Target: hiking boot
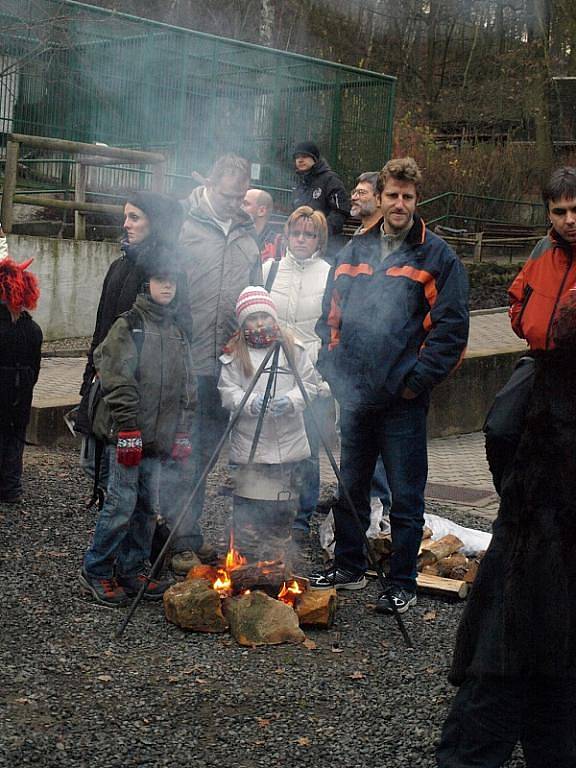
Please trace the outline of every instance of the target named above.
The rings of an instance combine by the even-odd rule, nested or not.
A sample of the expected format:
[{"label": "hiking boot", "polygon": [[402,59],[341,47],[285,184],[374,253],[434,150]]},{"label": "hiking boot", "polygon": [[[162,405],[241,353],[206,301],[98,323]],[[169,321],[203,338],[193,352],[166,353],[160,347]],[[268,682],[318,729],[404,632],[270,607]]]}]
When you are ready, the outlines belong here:
[{"label": "hiking boot", "polygon": [[184,551],[175,553],[172,555],[170,567],[175,574],[182,576],[186,576],[190,570],[192,568],[201,564],[201,560],[195,552],[191,550],[186,550]]},{"label": "hiking boot", "polygon": [[405,613],[411,606],[415,605],[417,601],[416,594],[395,585],[391,585],[378,599],[375,609],[375,612],[390,615],[394,613],[394,604],[396,607],[396,611],[400,614]]},{"label": "hiking boot", "polygon": [[84,568],[81,569],[79,579],[82,590],[93,597],[97,603],[108,608],[112,608],[125,606],[128,602],[128,598],[126,593],[122,587],[118,584],[116,578],[94,578],[89,576],[86,572]]},{"label": "hiking boot", "polygon": [[337,590],[359,590],[366,587],[367,581],[363,573],[358,574],[341,568],[332,568],[321,574],[317,574],[310,577],[309,589],[329,589],[333,587]]},{"label": "hiking boot", "polygon": [[152,601],[162,600],[164,592],[171,586],[171,582],[167,581],[162,581],[153,579],[151,580],[144,574],[140,574],[136,576],[118,576],[118,582],[125,592],[130,598],[135,597],[141,589],[143,583],[147,583],[147,587],[143,594],[142,599]]}]

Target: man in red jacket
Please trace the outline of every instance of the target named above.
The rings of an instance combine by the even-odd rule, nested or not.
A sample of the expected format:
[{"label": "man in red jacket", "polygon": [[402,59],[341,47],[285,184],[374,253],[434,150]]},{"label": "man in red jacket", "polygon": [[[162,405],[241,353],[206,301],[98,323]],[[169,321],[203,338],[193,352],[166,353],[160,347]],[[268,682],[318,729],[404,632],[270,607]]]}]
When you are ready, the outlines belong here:
[{"label": "man in red jacket", "polygon": [[552,227],[548,234],[535,247],[528,260],[512,283],[508,291],[510,300],[509,313],[513,330],[519,337],[527,340],[530,349],[550,349],[553,345],[551,334],[552,324],[560,306],[564,303],[570,290],[576,286],[576,168],[566,166],[556,170],[543,190],[543,198]]}]

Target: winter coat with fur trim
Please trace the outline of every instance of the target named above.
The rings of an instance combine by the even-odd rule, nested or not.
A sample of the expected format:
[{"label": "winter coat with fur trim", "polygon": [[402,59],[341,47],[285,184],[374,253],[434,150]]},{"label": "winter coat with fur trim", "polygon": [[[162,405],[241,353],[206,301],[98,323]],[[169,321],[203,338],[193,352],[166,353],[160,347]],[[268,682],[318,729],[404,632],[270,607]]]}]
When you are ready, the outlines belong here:
[{"label": "winter coat with fur trim", "polygon": [[458,631],[450,677],[453,683],[460,684],[466,676],[514,676],[529,675],[574,677],[576,673],[576,399],[576,358],[573,352],[554,350],[536,353],[535,378],[524,430],[509,473],[504,481],[500,508],[491,543],[483,559]]}]

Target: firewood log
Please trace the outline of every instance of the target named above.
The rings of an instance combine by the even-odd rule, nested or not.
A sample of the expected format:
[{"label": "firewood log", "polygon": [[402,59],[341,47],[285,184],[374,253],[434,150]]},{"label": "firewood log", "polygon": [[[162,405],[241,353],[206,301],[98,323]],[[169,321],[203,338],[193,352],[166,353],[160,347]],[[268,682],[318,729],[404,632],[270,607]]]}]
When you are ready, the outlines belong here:
[{"label": "firewood log", "polygon": [[222,632],[227,629],[228,623],[222,613],[220,597],[204,579],[193,579],[177,583],[168,588],[163,596],[164,613],[168,621],[186,629],[198,632]]},{"label": "firewood log", "polygon": [[296,599],[295,608],[301,626],[314,626],[320,628],[328,629],[332,627],[334,621],[337,604],[337,596],[335,588],[325,590],[310,590],[305,592]]},{"label": "firewood log", "polygon": [[468,566],[462,580],[470,584],[473,583],[477,575],[479,567],[479,563],[478,559],[474,558],[474,559],[469,560]]},{"label": "firewood log", "polygon": [[436,563],[430,563],[432,564],[422,566],[421,571],[421,573],[438,576],[438,564]]},{"label": "firewood log", "polygon": [[373,553],[378,560],[384,557],[388,557],[392,550],[392,542],[390,534],[379,533],[375,538],[369,539],[369,543]]},{"label": "firewood log", "polygon": [[419,590],[430,592],[436,594],[457,596],[461,599],[465,598],[469,590],[469,586],[466,582],[454,580],[428,574],[421,573],[417,575],[417,585]]},{"label": "firewood log", "polygon": [[284,563],[280,561],[270,561],[263,563],[254,563],[241,566],[232,570],[230,574],[234,592],[238,593],[245,590],[251,590],[257,588],[263,589],[272,596],[276,596],[279,589],[283,583],[287,578],[286,568]]},{"label": "firewood log", "polygon": [[422,566],[431,564],[460,550],[463,546],[462,541],[455,536],[449,534],[436,541],[425,540],[421,546],[421,553],[419,556],[419,565]]},{"label": "firewood log", "polygon": [[450,577],[450,574],[453,569],[467,566],[468,561],[465,555],[458,552],[452,554],[437,561],[437,567],[438,575],[444,577]]},{"label": "firewood log", "polygon": [[218,577],[218,570],[216,567],[204,564],[200,564],[192,567],[186,576],[186,580],[206,579],[211,585]]},{"label": "firewood log", "polygon": [[300,643],[306,638],[298,623],[298,618],[292,607],[272,598],[260,591],[256,591],[251,593],[223,600],[223,609],[225,617],[229,621],[231,634],[240,645],[245,646],[272,645],[286,642],[293,643]]},{"label": "firewood log", "polygon": [[425,526],[423,530],[422,537],[423,542],[424,540],[431,539],[433,533],[432,529],[427,526]]}]

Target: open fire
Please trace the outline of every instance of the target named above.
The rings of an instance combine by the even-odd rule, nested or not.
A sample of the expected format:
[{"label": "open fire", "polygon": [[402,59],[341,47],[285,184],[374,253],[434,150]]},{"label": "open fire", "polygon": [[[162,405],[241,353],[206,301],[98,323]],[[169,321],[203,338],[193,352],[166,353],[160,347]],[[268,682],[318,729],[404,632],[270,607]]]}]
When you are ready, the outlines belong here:
[{"label": "open fire", "polygon": [[287,580],[283,563],[276,561],[262,561],[249,565],[246,558],[240,554],[234,545],[233,535],[231,533],[229,548],[225,558],[223,567],[214,568],[214,577],[212,581],[212,588],[219,593],[220,597],[226,598],[236,594],[250,594],[250,586],[260,586],[277,599],[289,605],[294,606],[296,598],[304,592],[296,579]]}]

